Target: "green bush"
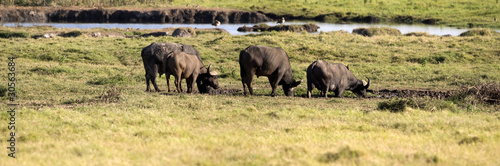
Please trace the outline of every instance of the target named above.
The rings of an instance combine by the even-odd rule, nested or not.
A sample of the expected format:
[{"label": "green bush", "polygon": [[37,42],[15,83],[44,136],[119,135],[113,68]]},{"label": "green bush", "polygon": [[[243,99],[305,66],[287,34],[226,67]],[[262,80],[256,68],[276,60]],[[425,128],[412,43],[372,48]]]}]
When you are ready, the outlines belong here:
[{"label": "green bush", "polygon": [[106,77],[99,77],[90,81],[87,82],[87,84],[98,85],[109,85],[124,84],[129,83],[133,81],[132,79],[126,76],[122,75],[114,75],[116,76]]},{"label": "green bush", "polygon": [[8,96],[7,95],[8,87],[2,84],[1,86],[0,84],[0,97]]},{"label": "green bush", "polygon": [[359,151],[355,150],[353,150],[348,146],[345,147],[339,150],[340,151],[336,153],[330,152],[328,152],[322,155],[322,156],[317,160],[324,163],[328,163],[336,161],[340,159],[344,159],[348,160],[357,159],[363,155],[363,153]]},{"label": "green bush", "polygon": [[27,38],[31,36],[29,33],[25,32],[16,32],[4,31],[0,31],[0,38]]},{"label": "green bush", "polygon": [[352,33],[359,34],[365,36],[371,37],[372,36],[380,36],[384,35],[397,36],[402,35],[400,31],[398,29],[386,27],[370,27],[368,28],[358,28],[354,29]]},{"label": "green bush", "polygon": [[464,37],[469,36],[496,36],[500,35],[500,33],[490,29],[478,28],[474,29],[472,29],[468,31],[462,33],[458,36]]},{"label": "green bush", "polygon": [[83,33],[80,31],[72,31],[70,32],[61,34],[58,36],[67,37],[77,37],[82,35]]},{"label": "green bush", "polygon": [[391,112],[404,112],[407,107],[411,107],[414,108],[419,107],[414,99],[406,98],[393,98],[386,101],[380,102],[378,104],[378,109],[383,110],[387,110]]},{"label": "green bush", "polygon": [[409,32],[411,33],[406,33],[405,36],[414,36],[419,37],[423,36],[428,37],[433,35],[428,34],[430,33],[424,32]]},{"label": "green bush", "polygon": [[465,108],[470,111],[472,111],[482,107],[486,105],[492,105],[498,107],[500,103],[500,83],[475,83],[477,84],[462,87],[460,90],[456,91],[454,95],[447,100],[451,101],[455,103],[461,107]]}]

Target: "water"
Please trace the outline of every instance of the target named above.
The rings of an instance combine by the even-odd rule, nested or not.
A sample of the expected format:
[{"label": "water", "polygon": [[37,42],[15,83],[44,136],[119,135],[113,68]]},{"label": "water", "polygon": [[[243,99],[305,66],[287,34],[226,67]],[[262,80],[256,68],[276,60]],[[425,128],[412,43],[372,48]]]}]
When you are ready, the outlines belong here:
[{"label": "water", "polygon": [[[418,25],[396,24],[392,25],[386,24],[372,24],[362,23],[340,24],[333,23],[313,22],[287,22],[284,24],[300,24],[313,23],[321,27],[318,31],[326,32],[343,30],[351,33],[353,29],[361,27],[389,27],[398,29],[404,34],[411,32],[426,32],[432,35],[449,35],[456,36],[470,29],[461,29],[443,26],[423,25]],[[58,28],[78,28],[82,29],[95,28],[120,28],[158,29],[176,27],[188,27],[201,29],[216,28],[210,24],[155,24],[133,23],[4,23],[0,25],[13,27],[20,26],[30,26],[49,25]],[[218,28],[224,29],[232,35],[243,35],[256,32],[238,32],[236,28],[244,26],[252,26],[256,24],[244,23],[242,24],[221,24]],[[266,24],[273,26],[278,25],[274,22],[267,22]],[[500,30],[495,30],[499,32]]]}]

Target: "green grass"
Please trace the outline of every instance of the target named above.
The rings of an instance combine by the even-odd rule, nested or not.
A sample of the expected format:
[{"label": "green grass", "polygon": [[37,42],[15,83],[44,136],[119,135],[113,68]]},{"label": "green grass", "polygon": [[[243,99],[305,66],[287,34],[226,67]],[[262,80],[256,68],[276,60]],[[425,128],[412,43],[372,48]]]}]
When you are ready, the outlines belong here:
[{"label": "green grass", "polygon": [[96,7],[145,8],[182,7],[186,7],[186,4],[190,4],[190,7],[194,7],[198,4],[204,8],[225,8],[255,11],[260,11],[282,15],[302,16],[306,18],[313,18],[320,15],[326,15],[326,20],[332,22],[342,22],[343,18],[354,18],[372,16],[383,22],[418,23],[428,19],[434,20],[435,24],[459,27],[481,27],[500,28],[500,21],[495,22],[494,18],[500,19],[500,2],[497,0],[469,1],[471,0],[422,0],[418,1],[412,0],[354,0],[350,1],[328,0],[273,0],[269,1],[257,0],[239,0],[229,1],[207,0],[202,1],[188,0],[183,1],[173,0],[149,0],[145,1],[141,0],[122,0],[118,1],[104,0],[69,1],[65,0],[39,1],[19,0],[17,1],[2,1],[0,4],[7,6],[13,5],[22,6],[31,6]]},{"label": "green grass", "polygon": [[[235,95],[211,95],[165,93],[146,93],[144,71],[140,55],[141,49],[153,42],[170,42],[190,44],[199,50],[205,65],[212,64],[222,76],[219,81],[222,88],[241,89],[238,59],[239,51],[254,44],[282,47],[289,54],[295,78],[306,78],[306,67],[317,59],[348,64],[351,71],[359,78],[371,78],[371,89],[413,89],[454,90],[479,83],[500,82],[499,69],[499,36],[446,37],[430,36],[377,36],[369,37],[343,32],[313,34],[284,32],[271,32],[241,36],[205,32],[191,38],[158,37],[138,38],[89,37],[91,32],[127,33],[122,29],[89,29],[79,31],[83,34],[78,37],[58,37],[50,39],[16,38],[0,39],[0,60],[5,66],[8,57],[15,56],[18,103],[16,118],[17,160],[8,159],[6,149],[0,157],[3,165],[137,165],[146,163],[153,165],[315,165],[329,164],[354,165],[390,164],[395,165],[429,164],[450,165],[495,165],[500,162],[500,117],[498,106],[478,103],[461,104],[475,99],[438,100],[434,99],[414,99],[419,106],[408,105],[396,114],[379,108],[379,104],[389,100],[381,98],[362,99],[354,98],[318,98],[319,92],[315,90],[313,99],[304,98],[307,86],[303,84],[298,87],[293,98],[285,97],[281,89],[279,97],[271,97],[267,77],[255,78],[256,96],[243,96],[241,91]],[[36,27],[11,28],[0,27],[4,31],[38,34],[64,30]],[[8,130],[4,125],[0,130],[0,140],[7,140]],[[0,111],[1,124],[6,124],[9,117],[6,111]],[[166,90],[165,76],[158,79],[160,89]],[[2,103],[0,110],[8,110],[8,106]],[[7,67],[2,67],[0,73],[7,73]],[[2,96],[2,102],[7,104],[7,96]],[[147,33],[155,30],[143,30]]]},{"label": "green grass", "polygon": [[353,33],[371,37],[372,36],[390,35],[395,36],[402,35],[400,31],[398,29],[386,27],[371,27],[367,28],[357,28],[353,30]]}]

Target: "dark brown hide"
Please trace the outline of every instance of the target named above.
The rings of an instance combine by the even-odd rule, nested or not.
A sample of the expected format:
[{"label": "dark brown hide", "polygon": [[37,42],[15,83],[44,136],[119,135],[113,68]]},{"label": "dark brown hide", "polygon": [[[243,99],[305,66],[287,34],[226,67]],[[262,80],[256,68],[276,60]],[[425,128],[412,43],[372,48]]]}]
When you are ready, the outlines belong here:
[{"label": "dark brown hide", "polygon": [[208,85],[215,89],[219,88],[217,79],[217,75],[215,71],[210,71],[211,65],[208,69],[204,67],[201,61],[196,57],[183,52],[178,51],[174,51],[168,55],[167,62],[167,71],[172,74],[175,78],[175,83],[178,93],[182,92],[181,87],[181,80],[186,78],[187,88],[187,93],[193,93],[193,87],[195,82],[198,83],[198,86],[204,85]]},{"label": "dark brown hide", "polygon": [[[150,81],[151,81],[156,91],[160,91],[157,85],[156,80],[157,76],[167,73],[165,70],[166,66],[166,56],[173,51],[177,50],[180,51],[185,52],[189,54],[196,55],[201,62],[201,58],[199,53],[196,49],[189,45],[173,43],[161,43],[155,42],[146,47],[142,49],[141,55],[143,62],[146,74],[146,83],[147,87],[146,91],[151,91],[150,86]],[[167,82],[168,90],[170,93],[169,79],[170,75],[167,74],[166,76]]]},{"label": "dark brown hide", "polygon": [[286,96],[293,96],[293,90],[303,81],[295,81],[292,77],[292,72],[287,53],[281,48],[254,45],[248,47],[244,50],[240,52],[239,60],[241,76],[244,90],[244,94],[247,95],[247,86],[251,95],[254,95],[251,83],[255,74],[257,77],[261,76],[265,76],[269,79],[272,89],[271,96],[277,96],[276,89],[277,85],[282,85],[284,92]]},{"label": "dark brown hide", "polygon": [[350,90],[357,95],[360,96],[366,97],[366,89],[369,87],[370,81],[368,78],[368,83],[362,80],[357,79],[345,65],[338,63],[333,64],[320,60],[319,60],[312,63],[307,69],[307,76],[308,96],[310,99],[311,95],[311,91],[315,88],[321,89],[321,95],[327,97],[328,91],[334,91],[336,97],[341,97],[345,90]]}]

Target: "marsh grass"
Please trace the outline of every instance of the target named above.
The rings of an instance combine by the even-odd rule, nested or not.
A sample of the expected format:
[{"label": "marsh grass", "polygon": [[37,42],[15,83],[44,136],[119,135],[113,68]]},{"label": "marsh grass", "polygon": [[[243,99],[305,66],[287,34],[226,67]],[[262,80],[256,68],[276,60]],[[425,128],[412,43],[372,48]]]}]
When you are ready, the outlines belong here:
[{"label": "marsh grass", "polygon": [[[492,105],[478,111],[469,111],[449,101],[436,100],[445,106],[432,110],[432,102],[400,112],[378,111],[377,104],[386,100],[379,98],[362,99],[349,97],[324,99],[320,97],[304,98],[307,86],[303,84],[296,89],[294,97],[285,97],[280,87],[278,97],[270,97],[270,86],[266,77],[256,78],[254,82],[256,96],[243,96],[241,91],[231,95],[213,95],[169,93],[165,91],[158,93],[146,93],[144,73],[139,50],[153,42],[170,42],[190,44],[199,50],[205,65],[212,64],[223,77],[218,80],[221,88],[242,89],[238,60],[239,51],[251,45],[258,44],[284,48],[288,53],[295,79],[305,78],[307,65],[318,59],[349,64],[352,72],[359,78],[370,78],[372,82],[371,89],[392,89],[396,88],[415,89],[454,90],[478,82],[500,82],[500,76],[492,71],[499,71],[498,47],[499,43],[498,37],[486,36],[465,37],[381,36],[366,37],[343,32],[308,34],[267,32],[267,33],[239,36],[214,33],[204,33],[191,38],[158,37],[136,38],[117,38],[81,36],[68,38],[60,37],[48,39],[18,38],[0,39],[0,57],[4,63],[8,57],[15,56],[18,103],[16,118],[18,160],[12,160],[5,155],[0,156],[3,165],[137,165],[146,163],[152,165],[315,165],[323,164],[368,165],[375,163],[402,165],[412,164],[475,165],[494,165],[499,162],[500,132],[500,116],[497,105]],[[39,34],[60,29],[30,27],[0,28],[7,31],[25,31],[31,34]],[[81,33],[100,32],[126,33],[124,29],[89,29]],[[423,59],[440,55],[445,59],[436,63],[429,62],[423,64],[415,58]],[[5,111],[0,111],[0,120],[4,125],[11,116]],[[166,79],[164,75],[156,80],[162,90],[166,90]],[[7,140],[7,127],[0,127],[0,140]],[[458,143],[469,137],[479,137],[480,141],[471,139],[470,143]],[[2,103],[0,110],[8,110],[8,106]],[[7,68],[0,68],[0,73],[7,73]]]},{"label": "marsh grass", "polygon": [[388,35],[397,36],[401,35],[401,33],[398,29],[387,27],[370,27],[368,28],[357,28],[353,30],[353,33],[358,34],[365,36],[371,37],[372,36],[381,36]]},{"label": "marsh grass", "polygon": [[490,29],[478,28],[476,28],[462,33],[458,36],[496,36],[500,35],[500,33]]},{"label": "marsh grass", "polygon": [[25,38],[30,37],[30,34],[25,32],[16,32],[4,31],[0,31],[0,38]]}]

